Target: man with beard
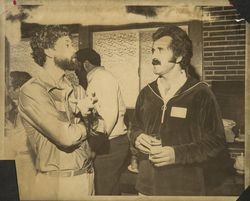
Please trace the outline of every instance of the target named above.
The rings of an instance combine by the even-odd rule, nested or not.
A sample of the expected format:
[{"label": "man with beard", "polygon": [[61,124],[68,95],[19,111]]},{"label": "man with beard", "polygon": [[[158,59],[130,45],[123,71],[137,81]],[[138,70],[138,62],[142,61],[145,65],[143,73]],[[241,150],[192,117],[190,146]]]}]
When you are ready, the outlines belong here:
[{"label": "man with beard", "polygon": [[153,70],[155,74],[159,76],[155,81],[149,84],[141,91],[137,100],[135,111],[135,116],[132,128],[132,141],[140,152],[139,159],[139,173],[136,188],[141,194],[148,195],[196,195],[213,194],[213,190],[222,182],[228,172],[230,163],[229,155],[226,148],[226,141],[220,111],[214,95],[209,88],[206,83],[194,79],[190,74],[192,51],[192,43],[187,34],[180,28],[169,24],[168,26],[158,29],[153,35],[152,58]]},{"label": "man with beard", "polygon": [[[94,194],[94,188],[93,183],[94,175],[91,160],[91,152],[86,139],[86,127],[81,119],[89,113],[93,105],[94,98],[85,96],[85,92],[82,88],[73,86],[65,76],[65,70],[74,70],[74,65],[70,62],[75,51],[67,29],[60,26],[46,26],[33,36],[30,43],[32,50],[32,55],[36,63],[43,67],[38,73],[37,78],[33,78],[21,88],[20,93],[19,110],[26,130],[28,135],[28,139],[35,156],[35,165],[38,173],[37,174],[34,187],[31,191],[33,199],[50,200],[81,200],[84,196]],[[71,100],[79,99],[78,104],[72,104]],[[81,118],[77,117],[81,114]]]}]

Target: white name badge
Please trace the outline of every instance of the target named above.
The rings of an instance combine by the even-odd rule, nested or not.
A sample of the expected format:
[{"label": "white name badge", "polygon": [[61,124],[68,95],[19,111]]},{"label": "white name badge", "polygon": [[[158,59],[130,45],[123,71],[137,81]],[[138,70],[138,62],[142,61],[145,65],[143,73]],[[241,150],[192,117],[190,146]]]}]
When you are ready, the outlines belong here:
[{"label": "white name badge", "polygon": [[187,110],[187,108],[181,107],[173,107],[171,108],[171,112],[170,116],[173,117],[182,118],[186,118]]}]

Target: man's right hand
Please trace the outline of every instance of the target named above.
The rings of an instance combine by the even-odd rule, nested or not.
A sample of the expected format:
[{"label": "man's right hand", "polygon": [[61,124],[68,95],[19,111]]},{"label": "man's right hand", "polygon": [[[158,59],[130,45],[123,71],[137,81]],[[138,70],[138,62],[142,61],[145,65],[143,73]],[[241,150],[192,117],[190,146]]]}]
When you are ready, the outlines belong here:
[{"label": "man's right hand", "polygon": [[135,143],[135,147],[139,149],[142,153],[149,154],[150,152],[151,143],[152,137],[146,134],[143,133],[139,135],[136,139]]},{"label": "man's right hand", "polygon": [[97,98],[94,96],[89,96],[85,97],[84,99],[82,99],[79,101],[78,102],[77,106],[80,111],[82,115],[82,116],[86,116],[91,113],[91,111],[94,107],[94,103],[97,102]]},{"label": "man's right hand", "polygon": [[97,102],[97,97],[96,99],[95,95],[91,95],[93,96],[86,96],[82,98],[77,97],[79,98],[75,99],[77,98],[71,98],[71,100],[70,101],[75,104],[76,104],[76,106],[79,110],[82,115],[82,116],[86,116],[91,113],[91,111],[94,107],[94,103]]}]

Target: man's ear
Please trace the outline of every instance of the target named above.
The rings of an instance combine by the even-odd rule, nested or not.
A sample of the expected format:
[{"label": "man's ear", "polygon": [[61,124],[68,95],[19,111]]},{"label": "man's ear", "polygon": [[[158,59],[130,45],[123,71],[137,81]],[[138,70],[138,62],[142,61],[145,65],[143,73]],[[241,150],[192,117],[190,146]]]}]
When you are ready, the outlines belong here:
[{"label": "man's ear", "polygon": [[83,63],[83,66],[85,70],[86,72],[87,70],[88,65],[86,59]]},{"label": "man's ear", "polygon": [[47,56],[51,58],[55,57],[54,56],[55,51],[53,49],[49,48],[47,49],[44,50],[44,51]]},{"label": "man's ear", "polygon": [[91,63],[87,60],[85,60],[83,64],[85,71],[88,72],[90,71],[92,67]]},{"label": "man's ear", "polygon": [[176,58],[176,63],[180,63],[182,61],[183,57],[181,56],[180,56]]}]

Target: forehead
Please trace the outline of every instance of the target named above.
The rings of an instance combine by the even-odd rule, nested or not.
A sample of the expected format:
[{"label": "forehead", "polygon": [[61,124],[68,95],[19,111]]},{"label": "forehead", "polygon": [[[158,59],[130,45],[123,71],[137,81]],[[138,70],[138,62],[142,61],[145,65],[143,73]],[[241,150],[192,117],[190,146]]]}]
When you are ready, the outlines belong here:
[{"label": "forehead", "polygon": [[57,39],[59,40],[56,41],[56,45],[64,44],[67,43],[71,42],[71,40],[69,36],[63,36]]},{"label": "forehead", "polygon": [[155,41],[154,40],[153,47],[160,47],[164,48],[169,47],[170,43],[171,45],[172,39],[170,36],[164,36],[159,39]]}]

